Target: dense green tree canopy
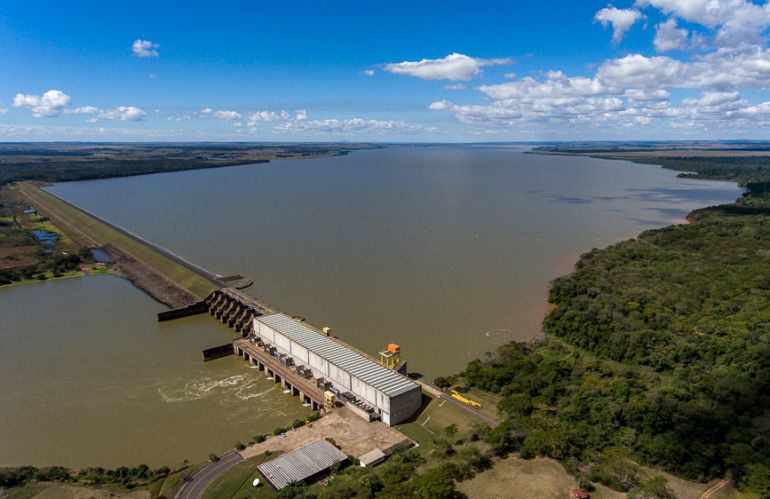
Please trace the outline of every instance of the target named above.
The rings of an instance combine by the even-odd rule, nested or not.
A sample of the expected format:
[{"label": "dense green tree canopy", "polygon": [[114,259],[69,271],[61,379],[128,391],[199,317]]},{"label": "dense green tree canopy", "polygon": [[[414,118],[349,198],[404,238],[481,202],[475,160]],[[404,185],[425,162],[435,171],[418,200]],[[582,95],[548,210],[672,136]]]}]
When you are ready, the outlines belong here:
[{"label": "dense green tree canopy", "polygon": [[[545,455],[561,459],[574,459],[593,469],[593,478],[635,493],[660,486],[657,482],[639,483],[632,471],[634,460],[654,465],[693,479],[705,480],[729,473],[744,487],[756,491],[766,486],[770,465],[770,224],[769,160],[725,159],[713,160],[680,158],[667,164],[705,177],[737,179],[749,187],[747,194],[733,204],[699,210],[689,215],[690,223],[642,233],[640,237],[582,255],[574,273],[553,281],[549,299],[555,306],[544,322],[545,339],[536,344],[509,344],[501,347],[492,360],[471,362],[461,375],[468,384],[503,395],[499,408],[506,416],[510,429],[499,438],[513,439],[522,455]],[[624,451],[622,459],[611,453]]]}]

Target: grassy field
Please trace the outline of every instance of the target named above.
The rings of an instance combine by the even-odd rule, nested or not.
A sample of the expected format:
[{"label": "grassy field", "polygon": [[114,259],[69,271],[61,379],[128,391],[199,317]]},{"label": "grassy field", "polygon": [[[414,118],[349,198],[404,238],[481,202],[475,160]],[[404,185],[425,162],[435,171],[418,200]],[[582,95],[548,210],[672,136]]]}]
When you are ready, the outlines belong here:
[{"label": "grassy field", "polygon": [[[459,483],[457,489],[465,494],[470,498],[506,498],[510,497],[523,498],[557,498],[568,497],[569,490],[577,486],[575,478],[565,471],[563,467],[556,460],[541,458],[526,460],[516,457],[509,457],[495,463],[493,468],[478,474],[472,479]],[[591,494],[593,499],[620,499],[625,498],[626,494],[603,488],[599,488]]]},{"label": "grassy field", "polygon": [[68,233],[69,236],[86,246],[100,245],[108,242],[146,264],[175,283],[202,298],[212,289],[213,285],[208,280],[130,237],[106,225],[98,220],[31,184],[25,183],[19,186],[20,192],[34,205],[53,220],[56,226]]},{"label": "grassy field", "polygon": [[449,402],[424,395],[424,407],[413,420],[394,426],[403,434],[419,443],[418,451],[424,456],[429,457],[435,447],[435,441],[447,438],[446,428],[452,425],[456,425],[458,435],[465,434],[471,432],[476,419]]},{"label": "grassy field", "polygon": [[[203,495],[203,499],[220,499],[241,498],[245,497],[254,498],[275,497],[277,494],[273,488],[267,483],[266,483],[255,467],[265,461],[276,458],[281,453],[274,453],[269,456],[259,456],[248,459],[236,465],[214,481],[205,491]],[[257,488],[253,487],[252,483],[255,478],[260,478],[262,484]]]},{"label": "grassy field", "polygon": [[497,406],[501,399],[500,395],[490,392],[486,392],[473,388],[468,388],[467,393],[462,394],[472,400],[477,401],[483,405],[477,410],[497,419],[501,416],[498,413]]},{"label": "grassy field", "polygon": [[[519,497],[524,498],[557,498],[566,497],[570,489],[577,486],[577,480],[568,473],[558,461],[547,458],[539,458],[527,460],[512,456],[496,462],[493,468],[478,474],[473,479],[459,483],[457,488],[471,498]],[[645,472],[651,475],[662,475],[667,479],[669,488],[678,499],[698,499],[712,484],[704,484],[687,481],[653,469],[643,468]],[[596,490],[591,493],[593,499],[621,499],[627,497],[626,493],[619,492],[595,483]],[[727,487],[712,497],[716,498],[739,497],[733,488]]]}]

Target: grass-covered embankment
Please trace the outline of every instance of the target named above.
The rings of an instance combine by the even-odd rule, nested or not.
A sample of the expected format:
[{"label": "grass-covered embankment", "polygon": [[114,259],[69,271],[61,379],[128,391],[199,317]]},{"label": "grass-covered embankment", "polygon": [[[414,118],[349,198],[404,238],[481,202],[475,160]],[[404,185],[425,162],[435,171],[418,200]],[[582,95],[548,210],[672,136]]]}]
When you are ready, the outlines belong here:
[{"label": "grass-covered embankment", "polygon": [[108,243],[145,264],[174,283],[189,291],[202,299],[214,286],[209,280],[179,263],[174,261],[150,247],[119,231],[60,199],[29,183],[21,183],[19,187],[20,192],[39,210],[51,218],[59,228],[68,233],[68,235],[85,246],[100,246]]}]

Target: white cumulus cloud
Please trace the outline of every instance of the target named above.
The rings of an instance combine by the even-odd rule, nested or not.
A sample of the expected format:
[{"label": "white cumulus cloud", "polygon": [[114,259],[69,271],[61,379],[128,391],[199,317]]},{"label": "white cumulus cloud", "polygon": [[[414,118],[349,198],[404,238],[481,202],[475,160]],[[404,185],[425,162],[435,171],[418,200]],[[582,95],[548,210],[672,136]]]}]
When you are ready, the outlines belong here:
[{"label": "white cumulus cloud", "polygon": [[761,34],[770,24],[770,3],[759,5],[749,0],[637,0],[636,4],[640,7],[652,6],[668,14],[692,23],[696,23],[711,29],[716,29],[716,43],[721,46],[736,46],[741,44],[758,42],[761,38]]},{"label": "white cumulus cloud", "polygon": [[69,104],[71,99],[70,96],[59,90],[50,90],[39,96],[39,95],[17,93],[13,102],[14,107],[21,108],[29,108],[35,117],[57,117]]},{"label": "white cumulus cloud", "polygon": [[136,56],[144,58],[151,57],[160,57],[157,49],[161,46],[158,44],[148,40],[136,39],[132,45],[132,51]]},{"label": "white cumulus cloud", "polygon": [[242,114],[236,111],[232,110],[214,110],[211,108],[205,108],[200,111],[201,115],[213,117],[213,118],[225,121],[238,121],[243,118]]},{"label": "white cumulus cloud", "polygon": [[119,106],[112,109],[103,110],[99,113],[98,117],[102,119],[126,121],[139,121],[143,120],[147,113],[138,107],[130,106]]},{"label": "white cumulus cloud", "polygon": [[416,77],[428,80],[438,80],[438,79],[467,81],[481,74],[482,67],[489,66],[510,64],[514,61],[509,58],[485,59],[471,57],[460,53],[453,53],[441,59],[423,59],[419,61],[407,61],[396,63],[389,63],[384,66],[384,70],[396,74]]},{"label": "white cumulus cloud", "polygon": [[619,9],[613,6],[609,6],[598,11],[595,15],[594,20],[601,23],[603,26],[612,25],[613,31],[612,41],[616,44],[621,42],[626,32],[638,21],[644,17],[642,13],[635,9]]},{"label": "white cumulus cloud", "polygon": [[253,127],[260,122],[272,122],[282,120],[286,121],[290,119],[290,114],[286,111],[282,111],[278,112],[274,111],[256,111],[248,114],[247,119],[247,123],[249,127]]},{"label": "white cumulus cloud", "polygon": [[653,42],[656,50],[659,52],[666,52],[674,50],[680,50],[686,48],[688,39],[688,30],[677,27],[677,20],[670,18],[664,22],[657,25],[656,34]]},{"label": "white cumulus cloud", "polygon": [[84,114],[93,115],[87,121],[92,123],[96,122],[100,119],[105,120],[134,121],[142,121],[147,113],[138,107],[132,106],[119,106],[114,108],[104,109],[93,106],[83,106],[67,111],[70,114]]}]

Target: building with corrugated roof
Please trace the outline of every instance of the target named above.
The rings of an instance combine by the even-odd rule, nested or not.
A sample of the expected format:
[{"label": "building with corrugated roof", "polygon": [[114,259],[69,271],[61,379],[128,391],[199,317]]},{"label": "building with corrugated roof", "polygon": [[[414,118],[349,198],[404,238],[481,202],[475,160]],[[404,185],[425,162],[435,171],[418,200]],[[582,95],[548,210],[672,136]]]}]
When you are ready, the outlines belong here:
[{"label": "building with corrugated roof", "polygon": [[382,365],[348,346],[284,314],[279,313],[254,318],[254,335],[276,349],[278,355],[290,357],[295,365],[309,367],[324,389],[329,389],[337,393],[340,400],[364,413],[374,414],[390,426],[410,418],[421,406],[421,389],[419,385],[407,377]]},{"label": "building with corrugated roof", "polygon": [[258,470],[275,489],[280,490],[292,483],[296,483],[313,478],[328,470],[333,466],[346,460],[348,457],[327,440],[319,440],[308,445],[292,451],[257,466]]}]

